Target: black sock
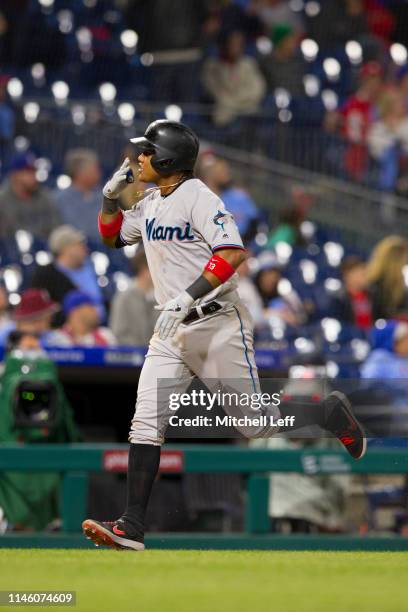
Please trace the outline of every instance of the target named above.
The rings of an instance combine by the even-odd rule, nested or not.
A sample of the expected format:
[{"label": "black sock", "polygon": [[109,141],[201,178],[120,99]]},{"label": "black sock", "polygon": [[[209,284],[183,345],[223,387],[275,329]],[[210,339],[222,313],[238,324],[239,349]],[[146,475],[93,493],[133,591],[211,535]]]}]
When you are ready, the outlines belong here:
[{"label": "black sock", "polygon": [[121,518],[125,523],[126,533],[130,536],[142,542],[144,538],[145,524],[145,514],[151,491],[154,480],[158,471],[160,459],[160,446],[130,443],[128,466],[127,483],[127,502],[126,509]]},{"label": "black sock", "polygon": [[305,427],[317,425],[325,429],[325,425],[327,421],[327,410],[325,402],[319,402],[313,403],[309,401],[304,403],[288,401],[284,401],[279,405],[279,409],[282,418],[287,417],[295,417],[293,426],[284,426],[279,429],[280,432],[289,431],[293,431]]}]

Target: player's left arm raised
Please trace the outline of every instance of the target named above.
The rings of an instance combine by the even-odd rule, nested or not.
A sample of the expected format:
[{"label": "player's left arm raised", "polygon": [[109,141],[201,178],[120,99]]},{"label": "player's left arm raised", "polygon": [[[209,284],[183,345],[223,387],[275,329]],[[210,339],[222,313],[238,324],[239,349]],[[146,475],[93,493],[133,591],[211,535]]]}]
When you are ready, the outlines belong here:
[{"label": "player's left arm raised", "polygon": [[118,198],[121,193],[133,179],[133,175],[130,166],[130,159],[127,157],[119,168],[108,181],[103,188],[103,197],[102,208],[98,217],[98,227],[103,243],[107,246],[114,248],[118,246],[118,240],[123,220],[123,214],[119,207],[119,202]]}]

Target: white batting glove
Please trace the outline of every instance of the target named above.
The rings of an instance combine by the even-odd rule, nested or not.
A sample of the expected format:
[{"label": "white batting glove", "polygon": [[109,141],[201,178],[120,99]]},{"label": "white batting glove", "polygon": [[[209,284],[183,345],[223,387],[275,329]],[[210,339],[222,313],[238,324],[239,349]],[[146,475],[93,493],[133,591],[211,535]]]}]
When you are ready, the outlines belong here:
[{"label": "white batting glove", "polygon": [[174,336],[180,324],[188,313],[194,301],[194,299],[185,291],[178,296],[162,305],[155,306],[155,309],[162,311],[156,323],[154,331],[158,333],[160,339],[165,340],[166,338]]},{"label": "white batting glove", "polygon": [[128,157],[124,161],[121,166],[113,175],[103,188],[103,194],[106,198],[111,199],[116,199],[119,195],[126,187],[128,185],[127,180],[127,174],[130,169],[130,161]]}]

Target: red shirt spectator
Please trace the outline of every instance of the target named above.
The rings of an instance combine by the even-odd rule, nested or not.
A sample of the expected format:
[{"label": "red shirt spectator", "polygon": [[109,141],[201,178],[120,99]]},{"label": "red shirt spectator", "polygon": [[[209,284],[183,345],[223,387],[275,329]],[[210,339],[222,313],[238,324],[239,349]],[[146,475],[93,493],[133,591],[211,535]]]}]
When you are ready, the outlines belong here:
[{"label": "red shirt spectator", "polygon": [[330,306],[330,315],[338,319],[344,323],[354,325],[362,329],[368,329],[372,327],[373,322],[371,298],[368,289],[367,267],[364,261],[357,257],[353,256],[349,256],[342,262],[341,269],[343,283],[343,287],[337,294],[333,296]]},{"label": "red shirt spectator", "polygon": [[389,9],[377,0],[366,0],[365,5],[365,11],[367,23],[370,31],[373,35],[387,42],[389,42],[394,31],[396,23],[395,17]]},{"label": "red shirt spectator", "polygon": [[373,324],[371,301],[368,292],[365,290],[355,290],[349,289],[348,294],[354,316],[354,322],[356,326],[362,329],[370,329]]},{"label": "red shirt spectator", "polygon": [[378,97],[383,85],[382,72],[381,66],[376,62],[369,62],[363,66],[360,75],[361,83],[360,87],[355,94],[348,98],[340,111],[341,119],[341,132],[346,141],[349,143],[344,156],[344,166],[348,174],[356,180],[362,179],[367,169],[368,157],[366,142],[367,133],[371,124],[376,118],[376,104]]}]

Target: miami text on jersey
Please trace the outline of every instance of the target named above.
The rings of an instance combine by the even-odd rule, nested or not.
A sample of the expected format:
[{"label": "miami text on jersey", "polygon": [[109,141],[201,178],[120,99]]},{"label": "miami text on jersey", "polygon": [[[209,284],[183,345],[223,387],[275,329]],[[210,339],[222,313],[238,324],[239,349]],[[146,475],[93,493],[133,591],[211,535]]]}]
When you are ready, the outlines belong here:
[{"label": "miami text on jersey", "polygon": [[155,226],[155,218],[151,219],[146,219],[146,229],[147,239],[155,241],[159,240],[168,241],[175,239],[182,241],[187,240],[194,240],[194,236],[191,231],[190,223],[186,224],[184,229],[179,226],[163,226],[161,225]]}]

